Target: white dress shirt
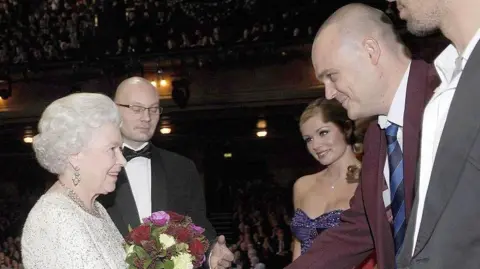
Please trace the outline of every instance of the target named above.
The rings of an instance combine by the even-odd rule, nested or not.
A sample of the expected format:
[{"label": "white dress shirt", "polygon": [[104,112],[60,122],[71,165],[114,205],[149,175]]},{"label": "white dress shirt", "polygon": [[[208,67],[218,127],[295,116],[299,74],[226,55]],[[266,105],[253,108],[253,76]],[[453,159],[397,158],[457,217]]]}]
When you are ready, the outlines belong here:
[{"label": "white dress shirt", "polygon": [[[125,166],[125,170],[127,174],[130,185],[132,192],[140,218],[140,222],[143,223],[143,218],[149,217],[152,213],[151,196],[151,160],[147,158],[143,157],[136,157],[127,162]],[[131,149],[137,151],[143,148],[148,145],[148,142],[136,149],[132,148],[125,144],[122,145]]]},{"label": "white dress shirt", "polygon": [[[403,132],[404,114],[406,99],[406,95],[411,63],[410,63],[407,68],[395,94],[390,107],[389,111],[387,115],[379,115],[378,120],[378,124],[381,129],[385,129],[393,123],[399,126],[397,137],[400,147],[403,152]],[[388,159],[388,151],[384,167],[384,175],[388,188],[383,193],[383,198],[386,208],[391,204],[390,183],[390,175]]]},{"label": "white dress shirt", "polygon": [[428,188],[436,154],[439,143],[444,127],[452,99],[466,63],[480,38],[480,28],[468,44],[461,56],[453,45],[449,45],[434,61],[435,68],[441,80],[441,84],[436,89],[431,99],[424,110],[422,129],[420,160],[420,173],[418,185],[418,207],[415,225],[412,252],[413,256],[420,227]]}]

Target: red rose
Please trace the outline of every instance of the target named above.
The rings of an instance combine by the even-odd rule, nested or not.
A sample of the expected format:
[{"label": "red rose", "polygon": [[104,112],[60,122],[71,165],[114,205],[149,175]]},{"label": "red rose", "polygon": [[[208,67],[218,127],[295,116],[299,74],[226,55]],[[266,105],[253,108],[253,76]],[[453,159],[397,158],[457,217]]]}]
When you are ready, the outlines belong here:
[{"label": "red rose", "polygon": [[177,232],[177,226],[173,224],[170,224],[167,229],[166,232],[169,235],[171,235],[175,237]]},{"label": "red rose", "polygon": [[145,241],[150,239],[150,236],[151,230],[149,225],[141,225],[136,228],[132,230],[129,237],[136,243],[134,244],[141,245],[142,240],[143,241]]},{"label": "red rose", "polygon": [[205,251],[204,245],[203,245],[201,241],[197,239],[194,239],[189,245],[189,249],[192,255],[195,256],[199,256],[204,255]]},{"label": "red rose", "polygon": [[167,210],[167,214],[170,216],[170,220],[175,222],[179,222],[184,221],[182,220],[186,217],[184,216],[174,212],[168,211]]},{"label": "red rose", "polygon": [[188,242],[192,235],[189,229],[182,227],[178,227],[176,231],[176,237],[178,241],[186,243],[187,242]]}]

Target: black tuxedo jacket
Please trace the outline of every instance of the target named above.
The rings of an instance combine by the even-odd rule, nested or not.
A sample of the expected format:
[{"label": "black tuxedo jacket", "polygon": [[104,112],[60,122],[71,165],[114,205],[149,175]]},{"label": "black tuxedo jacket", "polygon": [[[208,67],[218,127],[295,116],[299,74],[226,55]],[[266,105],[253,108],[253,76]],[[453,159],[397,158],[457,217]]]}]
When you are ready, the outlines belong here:
[{"label": "black tuxedo jacket", "polygon": [[[178,154],[162,149],[156,147],[152,145],[151,166],[151,186],[152,212],[161,211],[173,211],[177,213],[190,216],[195,224],[205,228],[205,235],[212,244],[216,238],[216,232],[206,216],[206,210],[204,194],[198,172],[192,160]],[[110,216],[122,235],[128,235],[128,224],[133,228],[140,224],[139,214],[136,205],[126,173],[123,168],[118,178],[115,191],[101,198],[100,200],[107,210]]]}]

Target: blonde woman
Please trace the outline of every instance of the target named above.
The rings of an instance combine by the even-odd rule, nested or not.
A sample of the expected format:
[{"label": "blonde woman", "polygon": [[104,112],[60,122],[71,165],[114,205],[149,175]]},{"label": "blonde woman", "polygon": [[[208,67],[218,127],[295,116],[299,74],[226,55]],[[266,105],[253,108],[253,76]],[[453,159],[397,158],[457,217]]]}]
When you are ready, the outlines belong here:
[{"label": "blonde woman", "polygon": [[[359,173],[361,164],[352,147],[358,142],[355,135],[354,124],[348,117],[346,111],[337,100],[317,99],[307,106],[300,118],[300,130],[308,151],[325,169],[317,173],[304,176],[297,180],[293,190],[295,213],[291,223],[291,228],[294,235],[293,258],[294,260],[309,249],[316,236],[323,231],[339,224],[341,212],[349,207],[349,202],[358,184]],[[374,261],[368,261],[367,265],[362,265],[358,268],[373,268]]]}]

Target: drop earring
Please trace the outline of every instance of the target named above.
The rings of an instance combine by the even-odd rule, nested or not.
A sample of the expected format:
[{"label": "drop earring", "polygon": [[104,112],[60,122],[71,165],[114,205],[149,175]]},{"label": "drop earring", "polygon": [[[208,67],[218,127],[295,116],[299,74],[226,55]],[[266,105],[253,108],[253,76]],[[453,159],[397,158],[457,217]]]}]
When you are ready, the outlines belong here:
[{"label": "drop earring", "polygon": [[77,186],[79,184],[80,180],[80,175],[79,171],[80,169],[78,167],[74,167],[74,171],[75,169],[74,175],[72,179],[74,186]]}]

